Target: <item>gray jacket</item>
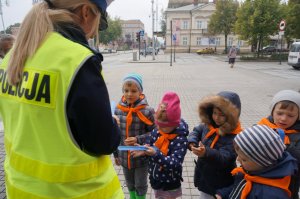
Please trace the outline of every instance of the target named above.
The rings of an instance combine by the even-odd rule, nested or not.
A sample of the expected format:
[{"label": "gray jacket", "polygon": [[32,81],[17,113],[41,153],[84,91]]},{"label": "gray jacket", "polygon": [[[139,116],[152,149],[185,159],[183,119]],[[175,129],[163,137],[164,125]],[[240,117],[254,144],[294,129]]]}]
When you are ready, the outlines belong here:
[{"label": "gray jacket", "polygon": [[[135,102],[134,107],[136,107],[142,105],[147,105],[146,107],[140,110],[143,115],[151,121],[152,121],[153,125],[148,125],[141,121],[139,117],[138,117],[136,113],[132,113],[132,119],[133,117],[132,123],[129,129],[129,137],[136,137],[137,139],[138,144],[143,145],[145,144],[146,139],[149,139],[149,136],[151,132],[155,127],[154,120],[154,109],[148,105],[145,95],[144,96],[143,94],[139,100]],[[124,145],[124,141],[127,137],[126,136],[126,118],[129,112],[125,112],[116,107],[115,111],[115,115],[117,115],[120,120],[121,137],[121,141],[120,145]],[[145,166],[149,163],[146,157],[144,157],[132,158],[130,155],[130,168],[137,168]],[[114,153],[114,156],[119,158],[120,159],[121,165],[127,168],[129,167],[128,158],[128,151],[118,151]],[[123,96],[119,103],[122,106],[129,108],[129,105],[124,98]]]}]

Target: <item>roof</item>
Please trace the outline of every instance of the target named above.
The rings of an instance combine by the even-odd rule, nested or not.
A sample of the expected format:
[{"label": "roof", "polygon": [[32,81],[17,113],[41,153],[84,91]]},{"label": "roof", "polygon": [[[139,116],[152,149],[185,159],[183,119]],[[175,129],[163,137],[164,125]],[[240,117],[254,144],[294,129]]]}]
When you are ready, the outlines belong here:
[{"label": "roof", "polygon": [[169,8],[165,11],[167,12],[171,12],[186,11],[190,11],[199,9],[205,7],[209,5],[213,4],[215,3],[200,3],[196,5],[192,4],[191,4],[177,8]]}]

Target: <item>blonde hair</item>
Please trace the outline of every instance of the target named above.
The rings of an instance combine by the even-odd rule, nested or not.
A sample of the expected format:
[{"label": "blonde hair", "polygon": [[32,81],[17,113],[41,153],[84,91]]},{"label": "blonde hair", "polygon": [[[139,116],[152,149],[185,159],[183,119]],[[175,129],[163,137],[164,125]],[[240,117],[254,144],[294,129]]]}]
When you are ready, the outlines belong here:
[{"label": "blonde hair", "polygon": [[159,106],[157,111],[156,112],[155,116],[156,120],[163,122],[168,122],[168,119],[166,111],[166,107],[167,107],[165,103],[161,103]]},{"label": "blonde hair", "polygon": [[80,7],[84,5],[89,5],[93,13],[97,16],[95,22],[94,29],[91,30],[91,33],[96,36],[98,42],[98,31],[100,19],[100,13],[96,5],[92,3],[88,0],[51,0],[52,4],[54,5],[55,9],[50,9],[47,3],[43,1],[33,6],[29,13],[25,17],[20,28],[19,32],[14,45],[12,49],[10,58],[8,64],[7,72],[9,84],[13,85],[17,85],[21,80],[22,75],[24,68],[25,63],[28,58],[34,55],[37,50],[46,37],[48,33],[54,31],[54,25],[61,23],[74,23],[78,24],[80,18],[76,15],[74,11]]}]

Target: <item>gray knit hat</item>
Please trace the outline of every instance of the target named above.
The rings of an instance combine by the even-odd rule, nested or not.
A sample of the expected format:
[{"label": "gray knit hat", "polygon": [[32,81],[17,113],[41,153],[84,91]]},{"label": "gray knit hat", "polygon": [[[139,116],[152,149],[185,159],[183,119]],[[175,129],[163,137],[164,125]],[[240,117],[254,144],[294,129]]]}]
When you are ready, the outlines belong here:
[{"label": "gray knit hat", "polygon": [[246,129],[236,136],[234,140],[235,142],[245,155],[261,166],[266,167],[276,163],[277,160],[282,157],[282,155],[285,149],[285,146],[280,137],[274,130],[265,125],[256,125]]},{"label": "gray knit hat", "polygon": [[276,93],[271,102],[270,108],[271,112],[272,113],[276,104],[281,101],[290,101],[294,103],[298,106],[299,113],[298,115],[300,120],[300,93],[297,92],[292,90],[283,90]]}]

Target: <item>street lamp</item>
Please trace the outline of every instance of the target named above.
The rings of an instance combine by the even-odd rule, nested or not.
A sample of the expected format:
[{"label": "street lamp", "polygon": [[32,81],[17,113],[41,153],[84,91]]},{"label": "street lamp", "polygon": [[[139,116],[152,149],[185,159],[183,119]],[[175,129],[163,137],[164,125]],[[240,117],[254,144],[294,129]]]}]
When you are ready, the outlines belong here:
[{"label": "street lamp", "polygon": [[155,56],[154,41],[155,41],[154,38],[154,0],[152,0],[152,54],[153,60],[155,60]]},{"label": "street lamp", "polygon": [[[0,0],[0,13],[3,27],[4,34],[6,34],[5,26],[3,16],[3,12],[2,7],[3,9],[2,0]],[[6,0],[6,4],[8,7],[9,3],[9,0]]]}]

